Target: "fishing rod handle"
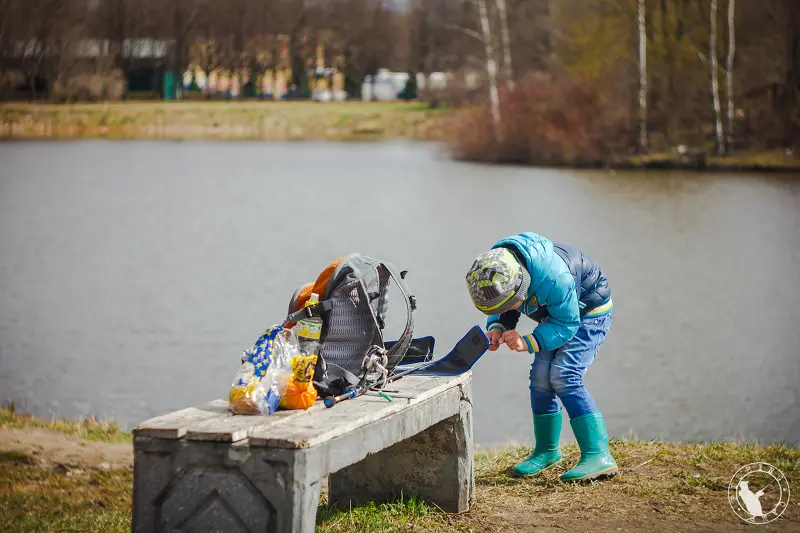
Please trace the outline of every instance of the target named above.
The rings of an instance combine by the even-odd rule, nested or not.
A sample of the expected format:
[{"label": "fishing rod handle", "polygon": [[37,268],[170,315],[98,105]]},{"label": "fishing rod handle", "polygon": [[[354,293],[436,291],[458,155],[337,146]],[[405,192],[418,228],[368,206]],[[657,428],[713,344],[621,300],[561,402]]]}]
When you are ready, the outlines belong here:
[{"label": "fishing rod handle", "polygon": [[324,399],[324,405],[328,408],[332,407],[338,403],[355,397],[357,390],[350,390],[341,395],[337,396],[329,396]]}]

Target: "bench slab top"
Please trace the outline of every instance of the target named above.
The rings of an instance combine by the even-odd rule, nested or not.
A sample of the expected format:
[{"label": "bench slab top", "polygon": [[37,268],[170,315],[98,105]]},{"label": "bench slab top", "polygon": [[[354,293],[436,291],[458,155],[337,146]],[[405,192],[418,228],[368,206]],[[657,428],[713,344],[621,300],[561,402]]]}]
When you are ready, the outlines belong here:
[{"label": "bench slab top", "polygon": [[430,409],[452,411],[453,406],[441,405],[441,401],[458,402],[460,396],[444,393],[471,380],[471,372],[455,377],[407,376],[387,385],[386,392],[392,398],[391,402],[372,393],[345,401],[329,409],[325,408],[320,398],[308,410],[280,410],[270,415],[233,415],[228,409],[228,402],[220,399],[201,405],[184,409],[147,420],[133,429],[134,436],[170,440],[180,439],[232,443],[249,439],[249,446],[298,449],[312,447],[379,420],[413,409]]}]

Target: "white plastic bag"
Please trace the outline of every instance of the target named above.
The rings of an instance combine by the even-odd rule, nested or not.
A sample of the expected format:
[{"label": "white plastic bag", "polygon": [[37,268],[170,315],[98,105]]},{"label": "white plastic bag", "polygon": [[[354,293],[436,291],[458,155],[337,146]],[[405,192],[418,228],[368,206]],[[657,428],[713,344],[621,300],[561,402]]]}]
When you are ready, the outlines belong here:
[{"label": "white plastic bag", "polygon": [[290,329],[285,329],[280,324],[265,331],[253,346],[243,352],[242,365],[233,383],[229,397],[229,407],[235,414],[252,415],[274,413],[278,408],[281,397],[285,393],[293,373],[290,360],[299,353],[298,343],[295,333]]}]

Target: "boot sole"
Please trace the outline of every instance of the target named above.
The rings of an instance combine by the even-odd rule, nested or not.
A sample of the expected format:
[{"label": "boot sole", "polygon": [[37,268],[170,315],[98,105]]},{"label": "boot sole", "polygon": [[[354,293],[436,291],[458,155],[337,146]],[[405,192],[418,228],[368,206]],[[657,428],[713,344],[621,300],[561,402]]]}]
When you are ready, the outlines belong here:
[{"label": "boot sole", "polygon": [[563,458],[543,468],[534,474],[519,474],[512,470],[514,477],[523,478],[532,478],[538,476],[547,470],[563,462]]},{"label": "boot sole", "polygon": [[577,482],[588,481],[611,477],[619,473],[618,467],[611,467],[611,468],[598,472],[593,473],[579,478],[567,479],[561,479],[562,481],[569,482]]}]

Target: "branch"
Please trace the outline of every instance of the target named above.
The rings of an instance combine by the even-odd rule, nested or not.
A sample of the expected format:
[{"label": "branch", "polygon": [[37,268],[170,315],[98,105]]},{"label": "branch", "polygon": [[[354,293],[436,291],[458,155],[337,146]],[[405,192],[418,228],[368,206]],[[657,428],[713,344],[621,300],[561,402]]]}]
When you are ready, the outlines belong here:
[{"label": "branch", "polygon": [[[690,46],[704,66],[708,68],[708,62],[709,60],[707,56],[692,44]],[[718,64],[717,69],[720,73],[727,74],[727,69],[720,64]]]},{"label": "branch", "polygon": [[448,23],[443,25],[444,28],[460,32],[470,37],[474,38],[483,43],[483,37],[481,34],[474,30],[460,26],[455,24]]}]

